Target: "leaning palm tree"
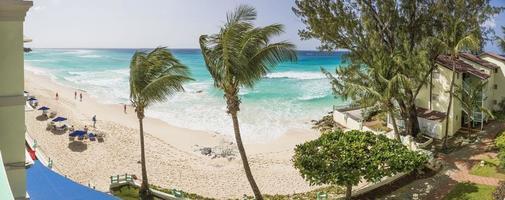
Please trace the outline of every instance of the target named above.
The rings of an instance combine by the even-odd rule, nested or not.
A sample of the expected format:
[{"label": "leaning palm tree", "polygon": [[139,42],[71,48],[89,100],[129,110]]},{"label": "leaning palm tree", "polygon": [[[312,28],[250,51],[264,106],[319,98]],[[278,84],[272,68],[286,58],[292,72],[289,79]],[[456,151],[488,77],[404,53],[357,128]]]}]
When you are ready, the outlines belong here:
[{"label": "leaning palm tree", "polygon": [[456,89],[453,95],[461,104],[463,111],[467,114],[468,122],[467,126],[469,134],[471,134],[472,128],[472,123],[475,119],[474,113],[479,112],[484,113],[493,118],[494,117],[491,111],[481,104],[488,98],[483,95],[483,91],[487,85],[487,81],[483,81],[479,83],[474,85],[473,86],[470,82],[468,87],[456,86]]},{"label": "leaning palm tree", "polygon": [[263,199],[251,172],[241,137],[238,118],[239,106],[241,102],[240,98],[238,94],[241,87],[247,87],[252,88],[254,84],[281,62],[290,61],[294,61],[297,59],[294,45],[284,41],[272,44],[269,40],[273,37],[283,33],[283,26],[279,24],[275,24],[263,27],[254,27],[252,23],[256,18],[257,14],[253,7],[241,5],[234,12],[227,15],[227,21],[217,34],[200,36],[199,42],[207,69],[214,80],[214,86],[223,91],[227,106],[227,113],[231,115],[237,145],[246,175],[256,199]]},{"label": "leaning palm tree", "polygon": [[449,114],[451,110],[453,99],[456,71],[456,63],[459,58],[459,53],[464,50],[475,50],[479,49],[480,45],[480,41],[478,35],[479,27],[468,27],[467,23],[461,19],[455,16],[448,16],[445,21],[446,25],[445,29],[442,33],[440,38],[434,38],[435,42],[437,42],[442,49],[443,47],[443,52],[447,54],[450,58],[452,63],[452,74],[450,86],[448,93],[449,93],[449,99],[446,113],[447,115],[445,123],[445,130],[443,140],[443,149],[445,150],[447,147],[447,141],[449,122]]},{"label": "leaning palm tree", "polygon": [[144,137],[143,120],[145,116],[145,109],[154,103],[166,101],[167,97],[177,92],[184,91],[183,83],[192,80],[189,76],[190,74],[188,68],[182,64],[171,54],[169,50],[163,47],[159,47],[149,52],[135,52],[131,60],[130,67],[130,100],[135,108],[139,122],[141,154],[142,182],[139,193],[142,199],[153,199],[149,189],[144,148]]}]

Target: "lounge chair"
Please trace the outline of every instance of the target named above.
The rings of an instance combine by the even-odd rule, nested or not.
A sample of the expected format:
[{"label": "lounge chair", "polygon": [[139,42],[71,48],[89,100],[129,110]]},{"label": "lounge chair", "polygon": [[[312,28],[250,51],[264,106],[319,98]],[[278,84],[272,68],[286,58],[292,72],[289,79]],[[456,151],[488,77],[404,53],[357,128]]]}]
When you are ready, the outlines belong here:
[{"label": "lounge chair", "polygon": [[54,127],[57,129],[55,130],[62,131],[66,131],[68,128],[66,124],[63,125],[59,127]]},{"label": "lounge chair", "polygon": [[47,125],[46,130],[50,131],[51,130],[56,128],[55,124],[53,123],[55,122],[50,121],[52,122],[48,122]]},{"label": "lounge chair", "polygon": [[56,117],[57,113],[58,112],[52,111],[49,116],[49,118],[53,118]]},{"label": "lounge chair", "polygon": [[95,135],[93,133],[89,133],[88,136],[90,141],[95,141],[96,139]]}]

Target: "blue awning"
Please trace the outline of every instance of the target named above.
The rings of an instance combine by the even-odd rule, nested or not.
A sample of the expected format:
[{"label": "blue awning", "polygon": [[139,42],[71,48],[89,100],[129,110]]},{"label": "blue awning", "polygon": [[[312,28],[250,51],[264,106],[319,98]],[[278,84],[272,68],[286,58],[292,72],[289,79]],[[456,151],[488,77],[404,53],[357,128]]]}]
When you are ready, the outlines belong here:
[{"label": "blue awning", "polygon": [[67,118],[61,117],[57,117],[52,120],[54,122],[59,122],[67,120]]},{"label": "blue awning", "polygon": [[59,174],[44,166],[40,161],[36,160],[33,166],[27,169],[27,191],[32,200],[46,200],[48,199],[55,200],[118,200],[118,198],[82,185],[75,182]]},{"label": "blue awning", "polygon": [[43,107],[38,108],[38,110],[49,110],[50,108],[45,106],[41,106]]},{"label": "blue awning", "polygon": [[86,133],[86,132],[81,130],[77,130],[69,134],[69,136],[74,137],[81,137],[87,134]]}]

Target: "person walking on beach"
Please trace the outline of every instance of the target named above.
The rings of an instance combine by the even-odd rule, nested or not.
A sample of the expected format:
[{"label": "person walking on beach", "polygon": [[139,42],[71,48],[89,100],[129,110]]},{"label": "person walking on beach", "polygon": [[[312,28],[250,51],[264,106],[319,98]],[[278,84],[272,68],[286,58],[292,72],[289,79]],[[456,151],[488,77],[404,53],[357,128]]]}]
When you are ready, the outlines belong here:
[{"label": "person walking on beach", "polygon": [[93,124],[94,129],[95,128],[96,122],[96,116],[95,114],[92,118]]},{"label": "person walking on beach", "polygon": [[58,100],[59,96],[58,92],[56,92],[56,100]]},{"label": "person walking on beach", "polygon": [[77,98],[77,91],[75,91],[74,94],[74,100],[78,99]]},{"label": "person walking on beach", "polygon": [[127,114],[127,106],[128,105],[124,104],[124,113]]},{"label": "person walking on beach", "polygon": [[80,93],[80,100],[82,103],[82,93]]}]

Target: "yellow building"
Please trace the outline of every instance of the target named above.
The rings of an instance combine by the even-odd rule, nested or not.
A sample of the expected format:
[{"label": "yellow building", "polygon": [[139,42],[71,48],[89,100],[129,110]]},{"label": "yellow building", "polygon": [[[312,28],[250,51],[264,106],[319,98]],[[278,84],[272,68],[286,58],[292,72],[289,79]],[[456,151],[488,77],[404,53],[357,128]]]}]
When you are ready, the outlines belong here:
[{"label": "yellow building", "polygon": [[[495,110],[499,109],[498,104],[505,99],[505,58],[496,54],[488,53],[484,53],[479,56],[466,53],[461,53],[458,60],[454,62],[447,56],[438,56],[436,63],[436,69],[431,73],[429,84],[422,88],[416,100],[416,104],[418,107],[418,117],[421,130],[426,134],[435,138],[442,139],[445,133],[445,120],[449,119],[448,135],[452,136],[459,130],[468,123],[467,116],[464,112],[459,101],[454,97],[449,115],[446,114],[449,101],[449,92],[452,75],[453,63],[455,66],[455,86],[464,88],[487,80],[487,86],[482,90],[483,97],[482,106],[491,110]],[[479,112],[473,113],[476,119],[472,125],[474,126],[483,126],[489,117],[484,114]]]},{"label": "yellow building", "polygon": [[0,194],[0,198],[5,199],[13,198],[18,199],[26,199],[26,184],[25,161],[25,141],[24,110],[25,100],[23,95],[24,87],[23,24],[26,13],[32,5],[32,1],[12,0],[0,0],[0,149],[4,167],[0,169],[5,168],[5,173],[0,171],[0,185],[0,191],[4,191],[5,187],[2,183],[6,181],[2,174],[6,174],[12,193],[12,197],[5,197]]}]

